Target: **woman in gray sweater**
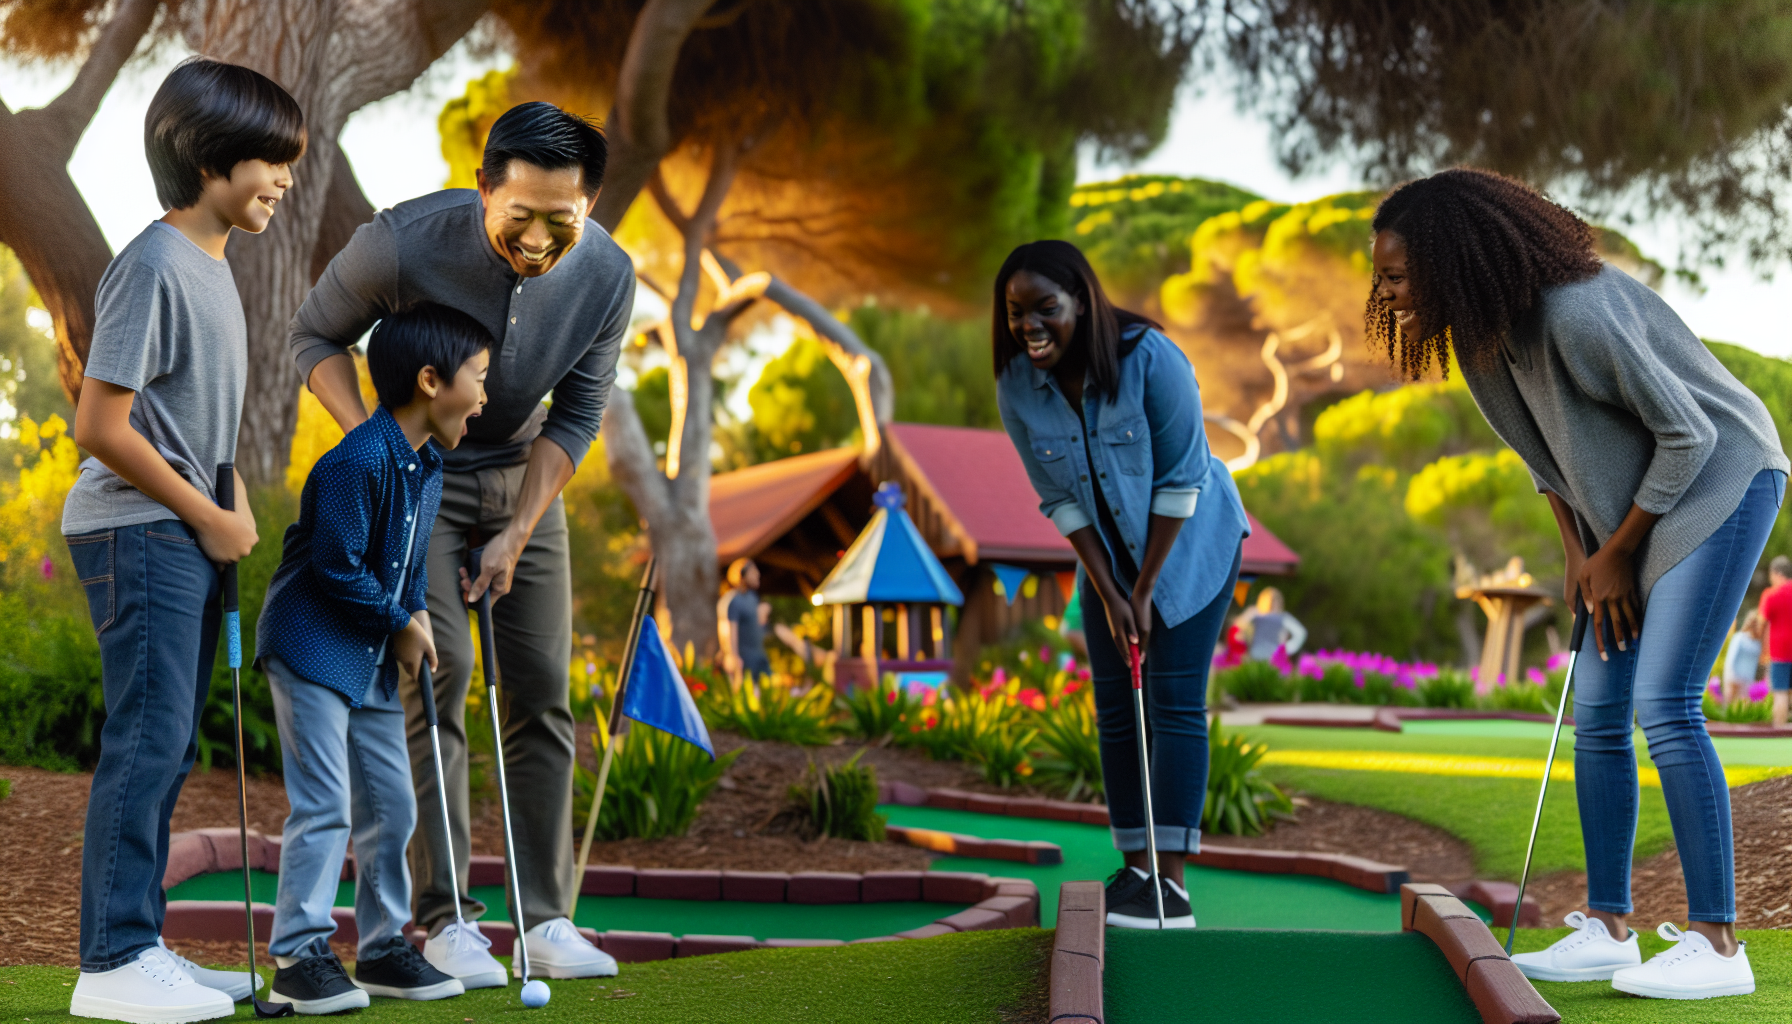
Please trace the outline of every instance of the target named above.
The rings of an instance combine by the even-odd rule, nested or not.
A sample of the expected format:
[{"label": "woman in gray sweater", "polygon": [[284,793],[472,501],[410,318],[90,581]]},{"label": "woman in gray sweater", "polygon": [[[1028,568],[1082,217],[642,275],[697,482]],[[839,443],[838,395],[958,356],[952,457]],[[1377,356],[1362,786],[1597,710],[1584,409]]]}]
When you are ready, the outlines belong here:
[{"label": "woman in gray sweater", "polygon": [[[1402,185],[1386,197],[1374,217],[1374,283],[1367,309],[1367,332],[1409,379],[1455,363],[1491,427],[1524,459],[1555,513],[1567,559],[1566,598],[1586,602],[1598,656],[1580,659],[1575,680],[1575,770],[1588,872],[1588,914],[1570,913],[1571,934],[1546,950],[1514,957],[1530,977],[1558,981],[1610,980],[1622,992],[1666,998],[1703,998],[1753,992],[1753,971],[1736,936],[1730,807],[1723,769],[1704,727],[1701,700],[1708,673],[1743,599],[1782,501],[1788,464],[1769,414],[1655,293],[1597,256],[1590,226],[1520,182],[1480,170],[1454,169]],[[1686,933],[1665,922],[1658,931],[1677,944],[1644,965],[1627,921],[1639,782],[1631,735],[1633,713],[1645,732],[1668,806],[1685,878],[1690,920]]]}]

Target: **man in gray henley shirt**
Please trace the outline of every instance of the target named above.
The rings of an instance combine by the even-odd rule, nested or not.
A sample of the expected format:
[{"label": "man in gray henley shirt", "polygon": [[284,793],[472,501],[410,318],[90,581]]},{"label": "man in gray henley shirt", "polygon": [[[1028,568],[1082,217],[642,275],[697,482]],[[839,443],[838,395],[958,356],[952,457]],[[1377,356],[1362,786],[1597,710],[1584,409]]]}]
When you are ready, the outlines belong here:
[{"label": "man in gray henley shirt", "polygon": [[[572,641],[570,571],[562,490],[596,438],[632,310],[635,280],[631,259],[587,214],[601,184],[605,155],[603,136],[582,120],[542,102],[515,107],[493,124],[476,190],[448,189],[383,210],[333,259],[291,323],[291,349],[307,384],[346,432],[367,417],[348,350],[382,316],[426,300],[459,309],[483,323],[497,341],[485,386],[489,401],[458,448],[444,453],[444,492],[428,555],[428,608],[440,662],[435,678],[452,828],[444,834],[429,741],[415,684],[404,694],[420,822],[410,850],[416,922],[432,932],[424,954],[438,967],[469,985],[504,983],[481,943],[454,934],[454,898],[466,891],[469,850],[465,709],[473,659],[466,607],[489,587],[507,709],[505,746],[529,953],[537,972],[556,978],[615,974],[615,963],[562,922],[574,892],[571,821],[574,729],[568,702],[568,672]],[[478,578],[461,579],[472,531],[486,541]],[[452,841],[460,879],[449,878],[445,844]],[[481,902],[462,899],[468,919],[485,911]]]}]

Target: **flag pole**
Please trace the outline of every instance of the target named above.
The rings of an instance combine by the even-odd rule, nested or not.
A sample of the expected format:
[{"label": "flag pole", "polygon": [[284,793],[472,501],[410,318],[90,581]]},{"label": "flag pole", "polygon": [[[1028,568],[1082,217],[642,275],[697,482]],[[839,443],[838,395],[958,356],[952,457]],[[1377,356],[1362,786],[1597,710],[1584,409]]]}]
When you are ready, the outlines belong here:
[{"label": "flag pole", "polygon": [[619,669],[617,687],[608,718],[604,749],[597,778],[596,788],[585,826],[567,918],[573,918],[577,900],[581,892],[595,830],[616,746],[618,731],[621,726],[625,692],[638,649],[642,625],[656,597],[653,587],[657,563],[657,555],[651,557],[642,579]]}]

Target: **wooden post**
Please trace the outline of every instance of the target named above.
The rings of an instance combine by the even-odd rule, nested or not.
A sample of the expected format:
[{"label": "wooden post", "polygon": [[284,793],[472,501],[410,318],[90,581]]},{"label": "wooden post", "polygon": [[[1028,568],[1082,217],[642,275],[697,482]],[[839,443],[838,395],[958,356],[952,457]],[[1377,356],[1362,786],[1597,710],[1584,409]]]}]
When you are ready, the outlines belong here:
[{"label": "wooden post", "polygon": [[946,614],[944,606],[936,605],[930,609],[932,650],[932,657],[937,660],[950,659],[949,649],[946,640],[945,628],[946,624]]},{"label": "wooden post", "polygon": [[898,659],[904,661],[913,660],[910,615],[910,606],[906,604],[896,605],[897,623],[896,647]]},{"label": "wooden post", "polygon": [[850,650],[850,625],[846,605],[833,605],[833,649],[837,659],[849,656]]},{"label": "wooden post", "polygon": [[876,610],[874,605],[868,603],[863,605],[861,614],[862,624],[860,642],[863,658],[870,662],[874,662],[878,656],[878,650],[876,642],[881,631],[876,620]]}]

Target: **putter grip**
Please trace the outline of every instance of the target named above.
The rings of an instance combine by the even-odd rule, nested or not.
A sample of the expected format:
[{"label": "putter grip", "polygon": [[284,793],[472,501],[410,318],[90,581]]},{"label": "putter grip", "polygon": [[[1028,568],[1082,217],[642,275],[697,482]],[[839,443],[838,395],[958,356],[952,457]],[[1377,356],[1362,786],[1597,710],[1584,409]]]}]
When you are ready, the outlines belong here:
[{"label": "putter grip", "polygon": [[436,728],[439,722],[438,713],[433,686],[433,675],[426,657],[420,664],[418,675],[420,698],[427,727]]},{"label": "putter grip", "polygon": [[[235,511],[234,466],[230,463],[222,463],[217,466],[215,497],[218,506],[227,511]],[[239,606],[238,599],[237,568],[235,562],[223,566],[221,574],[221,600],[222,610],[227,613],[237,611]]]},{"label": "putter grip", "polygon": [[1138,646],[1129,644],[1129,653],[1132,688],[1136,690],[1142,687],[1142,676],[1140,664],[1140,654]]},{"label": "putter grip", "polygon": [[[488,587],[475,604],[478,620],[481,665],[487,687],[498,684],[494,645],[495,641],[491,612],[491,593]],[[483,550],[482,545],[469,550],[467,558],[469,576],[476,581],[481,569]]]},{"label": "putter grip", "polygon": [[1568,648],[1568,652],[1578,652],[1583,643],[1590,616],[1585,604],[1577,598],[1575,602],[1574,622]]}]

